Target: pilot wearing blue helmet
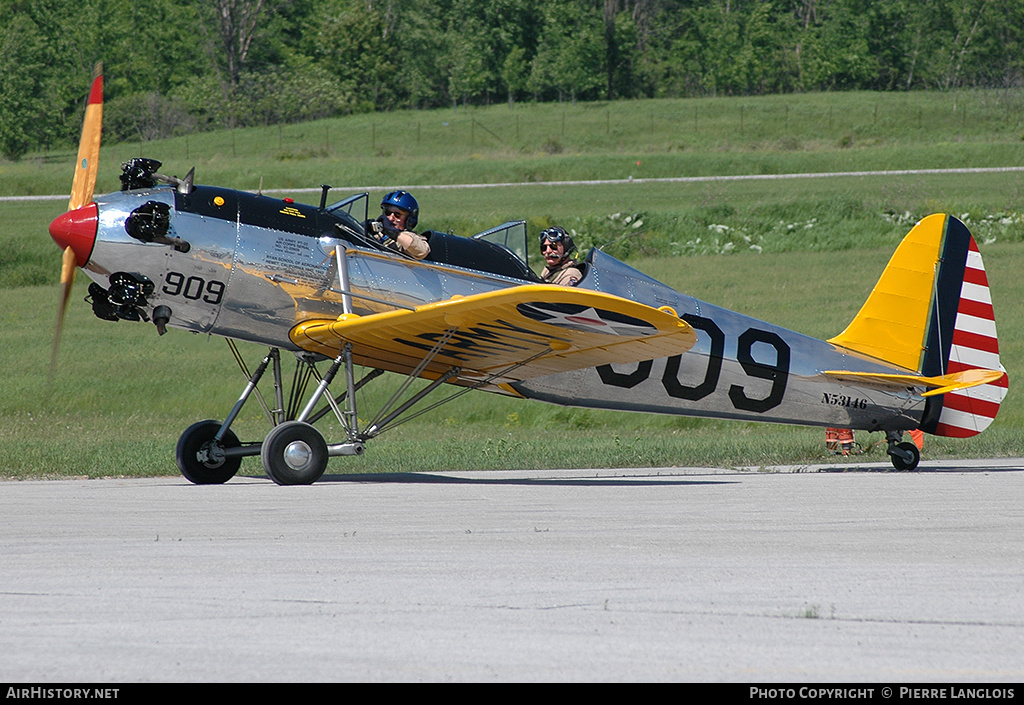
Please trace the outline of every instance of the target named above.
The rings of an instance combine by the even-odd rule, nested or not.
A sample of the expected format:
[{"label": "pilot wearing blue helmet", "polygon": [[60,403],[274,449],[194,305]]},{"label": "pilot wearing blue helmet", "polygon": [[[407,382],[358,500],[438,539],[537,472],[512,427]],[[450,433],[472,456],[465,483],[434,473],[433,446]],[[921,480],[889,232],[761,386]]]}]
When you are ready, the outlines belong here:
[{"label": "pilot wearing blue helmet", "polygon": [[383,213],[376,220],[368,221],[367,232],[386,248],[400,252],[418,260],[424,259],[431,251],[426,239],[413,231],[418,221],[419,210],[418,201],[407,191],[393,191],[386,194],[380,204]]}]

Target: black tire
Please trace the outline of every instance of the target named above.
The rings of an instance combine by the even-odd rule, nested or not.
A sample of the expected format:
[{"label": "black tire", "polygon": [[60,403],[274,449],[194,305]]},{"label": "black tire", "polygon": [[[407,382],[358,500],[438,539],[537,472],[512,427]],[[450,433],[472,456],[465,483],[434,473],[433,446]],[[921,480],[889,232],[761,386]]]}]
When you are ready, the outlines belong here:
[{"label": "black tire", "polygon": [[[214,439],[221,426],[221,421],[205,420],[194,424],[184,431],[176,446],[176,461],[181,474],[191,482],[197,484],[223,484],[232,478],[237,472],[241,463],[241,457],[200,460],[198,456],[202,452],[214,447]],[[240,441],[229,428],[219,444],[219,448],[231,448],[240,446]]]},{"label": "black tire", "polygon": [[279,485],[311,485],[323,475],[329,458],[327,444],[318,430],[306,423],[295,421],[289,421],[277,426],[266,436],[261,449],[261,458],[264,469],[269,478]]},{"label": "black tire", "polygon": [[894,454],[890,454],[891,461],[895,469],[902,471],[912,471],[916,469],[920,460],[920,451],[914,443],[908,442],[903,442],[895,445],[895,449],[911,456],[909,460],[900,455]]}]

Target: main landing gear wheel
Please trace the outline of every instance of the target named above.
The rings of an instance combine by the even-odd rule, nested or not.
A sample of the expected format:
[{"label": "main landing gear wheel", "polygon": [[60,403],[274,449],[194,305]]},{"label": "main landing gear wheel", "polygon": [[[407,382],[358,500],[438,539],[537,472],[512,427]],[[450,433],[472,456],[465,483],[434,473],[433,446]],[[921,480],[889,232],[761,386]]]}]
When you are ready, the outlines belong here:
[{"label": "main landing gear wheel", "polygon": [[290,421],[274,427],[262,443],[261,457],[265,473],[278,485],[291,485],[312,484],[323,475],[329,458],[327,445],[321,433],[311,425],[296,421]]},{"label": "main landing gear wheel", "polygon": [[916,469],[920,460],[920,451],[914,443],[908,442],[901,442],[890,448],[889,453],[894,468],[901,471],[912,471]]},{"label": "main landing gear wheel", "polygon": [[222,424],[213,420],[206,420],[194,424],[184,431],[176,446],[176,461],[181,474],[191,482],[197,484],[222,484],[231,479],[237,472],[241,463],[241,457],[224,457],[223,449],[237,447],[241,444],[234,433],[228,430],[218,444],[214,439]]}]

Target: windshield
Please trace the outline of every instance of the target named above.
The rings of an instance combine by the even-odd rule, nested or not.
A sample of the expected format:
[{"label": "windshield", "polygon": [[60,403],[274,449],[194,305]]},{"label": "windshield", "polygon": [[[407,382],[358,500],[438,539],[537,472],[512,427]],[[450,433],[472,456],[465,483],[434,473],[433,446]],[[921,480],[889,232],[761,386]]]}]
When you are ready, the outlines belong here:
[{"label": "windshield", "polygon": [[526,220],[510,221],[503,224],[474,235],[472,239],[483,240],[502,246],[516,255],[524,264],[528,264],[527,236]]},{"label": "windshield", "polygon": [[348,197],[329,206],[325,212],[337,214],[344,212],[349,215],[358,222],[362,223],[367,219],[368,201],[368,193],[362,193]]}]

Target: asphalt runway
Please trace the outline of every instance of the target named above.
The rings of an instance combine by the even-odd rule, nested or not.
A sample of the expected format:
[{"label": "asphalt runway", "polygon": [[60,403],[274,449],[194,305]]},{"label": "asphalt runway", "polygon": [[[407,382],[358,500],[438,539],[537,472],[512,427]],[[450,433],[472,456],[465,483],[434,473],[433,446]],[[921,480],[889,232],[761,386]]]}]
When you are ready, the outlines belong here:
[{"label": "asphalt runway", "polygon": [[279,487],[262,478],[236,478],[225,485],[198,487],[178,478],[0,482],[0,681],[30,683],[405,681],[668,681],[790,683],[1020,683],[1024,675],[1024,458],[987,461],[925,462],[917,473],[898,473],[881,464],[738,471],[676,468],[639,470],[533,471],[357,476],[328,475],[311,487]]}]

